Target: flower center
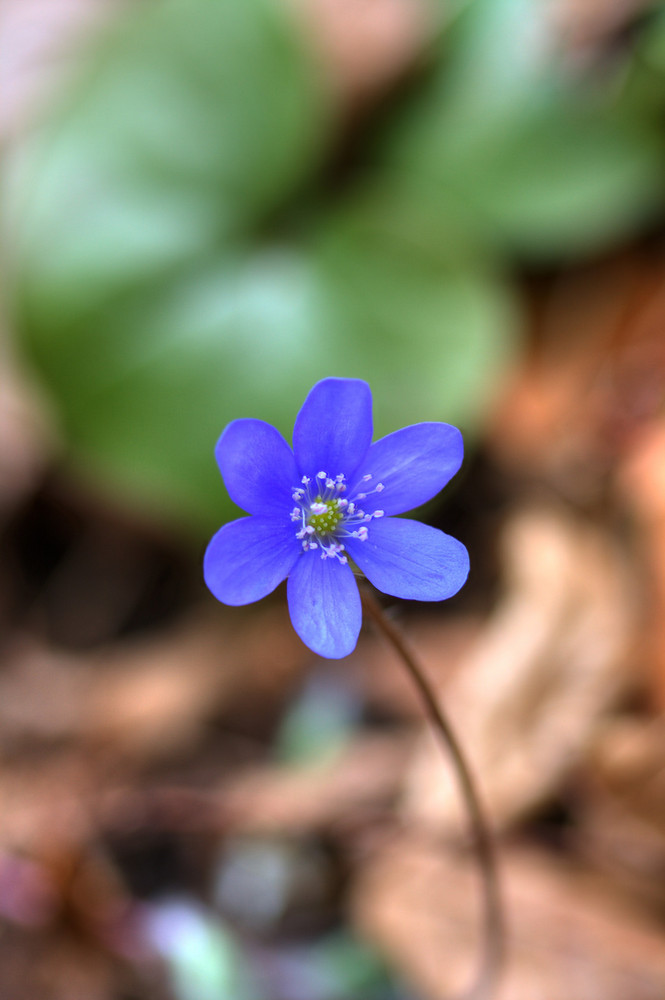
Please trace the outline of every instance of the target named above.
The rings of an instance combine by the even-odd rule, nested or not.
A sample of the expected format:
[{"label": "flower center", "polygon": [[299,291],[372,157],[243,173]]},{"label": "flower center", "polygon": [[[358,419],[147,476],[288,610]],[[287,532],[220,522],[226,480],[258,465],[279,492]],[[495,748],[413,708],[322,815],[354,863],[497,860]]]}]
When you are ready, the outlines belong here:
[{"label": "flower center", "polygon": [[300,525],[295,535],[305,551],[319,548],[321,558],[336,558],[343,564],[347,563],[343,538],[354,538],[364,542],[368,536],[368,524],[372,519],[382,517],[384,512],[379,509],[367,514],[359,504],[372,494],[383,492],[383,483],[377,483],[374,489],[368,490],[365,485],[373,478],[369,473],[362,477],[362,492],[358,492],[352,499],[342,496],[347,490],[344,474],[339,474],[332,478],[324,471],[319,471],[313,479],[307,476],[302,477],[300,486],[294,488],[292,496],[297,505],[290,513],[291,520]]},{"label": "flower center", "polygon": [[340,506],[340,502],[338,498],[326,500],[319,494],[310,507],[311,512],[307,522],[318,536],[326,537],[333,534],[343,519],[344,513]]}]

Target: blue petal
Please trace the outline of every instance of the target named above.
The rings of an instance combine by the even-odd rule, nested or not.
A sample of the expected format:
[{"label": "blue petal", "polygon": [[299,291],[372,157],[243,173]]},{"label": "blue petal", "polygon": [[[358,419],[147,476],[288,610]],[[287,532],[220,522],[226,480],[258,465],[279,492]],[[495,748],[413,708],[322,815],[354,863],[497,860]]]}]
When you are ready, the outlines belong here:
[{"label": "blue petal", "polygon": [[323,470],[332,477],[342,473],[350,480],[370,445],[373,431],[371,391],[367,382],[355,379],[329,378],[318,382],[309,393],[297,417],[294,430],[294,451],[300,473],[312,476]]},{"label": "blue petal", "polygon": [[344,539],[348,553],[372,584],[386,594],[406,599],[426,601],[437,601],[451,597],[462,587],[468,575],[469,561],[467,550],[459,541],[437,529],[409,519],[389,518],[371,521],[366,542],[353,538]]},{"label": "blue petal", "polygon": [[293,524],[274,518],[257,516],[236,520],[227,524],[218,531],[208,545],[204,559],[204,578],[207,585],[217,599],[228,605],[244,605],[261,599],[273,591],[281,581],[285,579],[303,549],[296,538]]},{"label": "blue petal", "polygon": [[355,649],[362,622],[362,612],[359,592],[353,573],[348,565],[344,565],[335,559],[321,559],[318,551],[310,551],[303,554],[294,567],[288,580],[287,591],[291,620],[298,635],[309,648],[320,656],[336,659],[346,656]]},{"label": "blue petal", "polygon": [[282,436],[275,428],[263,421],[254,419],[238,419],[229,424],[222,434],[217,444],[215,453],[222,476],[231,499],[241,508],[252,514],[282,515],[286,518],[293,507],[292,497],[293,489],[299,485],[300,480],[292,451]]},{"label": "blue petal", "polygon": [[[355,490],[370,491],[379,483],[384,483],[384,491],[367,496],[360,504],[367,513],[381,508],[388,515],[399,514],[413,509],[435,496],[459,470],[463,457],[463,439],[459,430],[450,424],[430,422],[408,426],[377,441],[370,448],[357,474],[359,481],[364,474],[371,474],[371,480],[364,485],[361,481],[355,485]],[[352,497],[354,489],[350,489],[347,496]]]}]

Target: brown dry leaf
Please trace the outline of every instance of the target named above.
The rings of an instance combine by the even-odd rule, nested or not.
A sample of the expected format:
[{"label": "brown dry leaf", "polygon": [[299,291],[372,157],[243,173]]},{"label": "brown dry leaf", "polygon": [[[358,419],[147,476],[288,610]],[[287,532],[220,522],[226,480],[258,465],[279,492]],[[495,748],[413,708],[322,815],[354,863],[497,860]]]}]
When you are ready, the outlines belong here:
[{"label": "brown dry leaf", "polygon": [[357,739],[332,760],[309,766],[266,767],[243,773],[225,785],[220,794],[220,805],[226,828],[255,833],[298,833],[329,827],[341,820],[352,820],[355,815],[390,806],[396,796],[413,743],[412,735],[368,736]]},{"label": "brown dry leaf", "polygon": [[[362,693],[363,700],[373,712],[391,719],[402,719],[406,721],[422,720],[424,713],[423,703],[401,660],[390,645],[370,627],[362,631],[357,651],[346,662],[354,674],[354,681]],[[402,615],[403,609],[400,605],[389,606],[384,611],[390,617],[395,613],[397,623],[405,634],[412,649],[416,651],[421,661],[430,668],[437,685],[443,688],[455,673],[476,640],[484,621],[479,616],[463,614],[443,618],[435,615],[411,615],[405,620]],[[339,666],[344,670],[345,664],[343,660]]]},{"label": "brown dry leaf", "polygon": [[662,626],[665,619],[665,419],[661,418],[646,425],[636,439],[633,447],[619,470],[618,486],[626,505],[633,512],[649,585],[645,603],[643,643],[655,705],[660,710],[665,712],[665,631]]},{"label": "brown dry leaf", "polygon": [[608,720],[597,736],[587,764],[584,794],[580,799],[573,846],[594,867],[632,895],[643,901],[648,901],[665,914],[665,720],[657,718],[649,720],[635,716]]},{"label": "brown dry leaf", "polygon": [[[443,703],[468,756],[493,823],[504,827],[548,797],[584,754],[601,719],[628,684],[625,662],[635,623],[630,580],[621,558],[602,531],[555,508],[540,507],[518,512],[506,526],[504,540],[506,582],[505,595],[442,694]],[[465,825],[454,773],[442,766],[439,749],[430,735],[417,754],[408,782],[405,807],[409,820],[439,829]]]},{"label": "brown dry leaf", "polygon": [[78,732],[81,722],[81,707],[86,704],[96,677],[81,657],[45,646],[32,636],[17,636],[6,651],[0,681],[0,728],[5,752],[27,745],[65,739]]},{"label": "brown dry leaf", "polygon": [[281,699],[303,666],[308,656],[291,627],[285,607],[275,602],[231,616],[223,609],[196,611],[176,628],[139,640],[121,642],[87,655],[64,653],[27,638],[15,641],[0,678],[0,725],[5,745],[68,739],[83,740],[88,749],[111,751],[116,761],[158,759],[191,746],[211,717],[238,702],[253,698],[259,703]]},{"label": "brown dry leaf", "polygon": [[490,443],[496,459],[513,474],[543,478],[564,494],[584,503],[597,499],[614,470],[617,459],[630,450],[636,434],[661,411],[665,396],[665,340],[662,335],[665,318],[665,289],[662,260],[633,253],[577,272],[567,272],[561,280],[532,296],[532,346],[498,406],[490,428]]},{"label": "brown dry leaf", "polygon": [[146,944],[137,934],[136,911],[123,879],[100,841],[96,813],[103,776],[94,763],[77,752],[60,749],[37,760],[30,756],[9,762],[0,772],[0,872],[4,875],[2,903],[3,959],[0,963],[0,996],[71,1000],[99,998],[109,1000],[123,994],[123,982],[132,996],[138,979],[153,977]]},{"label": "brown dry leaf", "polygon": [[97,667],[98,681],[82,718],[83,734],[95,745],[111,744],[114,752],[151,758],[183,751],[200,737],[201,729],[211,717],[240,700],[256,698],[259,703],[271,694],[273,700],[286,690],[305,662],[306,654],[291,628],[285,606],[275,604],[257,607],[233,616],[221,609],[196,615],[177,631],[131,646],[120,645],[99,657]]},{"label": "brown dry leaf", "polygon": [[[509,926],[508,962],[495,1000],[662,1000],[665,993],[665,935],[662,927],[630,909],[597,886],[588,885],[584,877],[540,851],[511,848],[501,852],[502,879]],[[429,1000],[447,1000],[470,981],[478,959],[478,886],[471,876],[469,860],[412,837],[405,836],[371,859],[367,859],[355,882],[352,905],[359,929],[385,953],[392,964]]]},{"label": "brown dry leaf", "polygon": [[74,1000],[115,1000],[123,988],[137,985],[131,982],[132,977],[106,956],[77,941],[65,932],[55,934],[27,936],[7,927],[4,931],[3,963],[0,967],[0,996],[9,1000]]},{"label": "brown dry leaf", "polygon": [[665,839],[665,719],[621,718],[609,721],[600,731],[594,745],[590,763],[602,784],[623,803],[624,807],[651,824]]},{"label": "brown dry leaf", "polygon": [[53,853],[77,852],[82,844],[91,839],[93,827],[89,807],[95,784],[95,776],[89,762],[76,751],[64,751],[47,754],[37,762],[32,756],[7,761],[0,771],[0,814],[3,818],[0,828],[0,851],[39,858],[51,857]]}]

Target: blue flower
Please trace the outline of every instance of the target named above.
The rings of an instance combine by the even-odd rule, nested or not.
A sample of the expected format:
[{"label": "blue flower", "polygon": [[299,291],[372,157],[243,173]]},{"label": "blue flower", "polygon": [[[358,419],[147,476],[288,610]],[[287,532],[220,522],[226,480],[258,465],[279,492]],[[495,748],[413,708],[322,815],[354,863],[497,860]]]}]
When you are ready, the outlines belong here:
[{"label": "blue flower", "polygon": [[243,605],[262,599],[288,577],[287,594],[292,625],[305,644],[317,654],[331,659],[345,656],[354,650],[362,623],[361,600],[350,560],[379,591],[400,598],[432,602],[452,597],[463,585],[470,569],[467,551],[458,540],[418,521],[392,517],[417,507],[438,493],[459,469],[463,455],[462,436],[456,428],[444,423],[420,423],[399,430],[373,443],[372,401],[369,384],[357,379],[327,378],[314,385],[296,418],[292,450],[277,429],[258,419],[238,419],[227,425],[216,447],[216,457],[231,500],[251,515],[226,524],[210,541],[204,560],[204,581],[218,600],[229,605]]}]

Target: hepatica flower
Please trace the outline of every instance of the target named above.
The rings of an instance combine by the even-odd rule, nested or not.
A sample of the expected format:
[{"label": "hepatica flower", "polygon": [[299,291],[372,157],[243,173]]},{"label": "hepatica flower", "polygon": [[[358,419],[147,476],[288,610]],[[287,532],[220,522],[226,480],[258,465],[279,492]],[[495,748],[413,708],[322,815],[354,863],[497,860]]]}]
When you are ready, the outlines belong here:
[{"label": "hepatica flower", "polygon": [[469,570],[468,552],[460,542],[437,529],[414,520],[393,517],[415,508],[436,495],[459,469],[464,451],[461,433],[449,424],[430,422],[408,426],[372,443],[372,399],[368,383],[354,379],[328,378],[314,385],[296,419],[292,450],[277,429],[258,419],[238,419],[227,425],[216,447],[216,458],[231,499],[250,515],[226,524],[210,541],[204,560],[205,582],[216,598],[227,605],[244,605],[265,597],[287,578],[287,597],[292,624],[303,642],[319,656],[340,658],[354,650],[362,623],[361,602],[353,565],[380,591],[399,598],[434,602],[453,596],[465,582]]}]

